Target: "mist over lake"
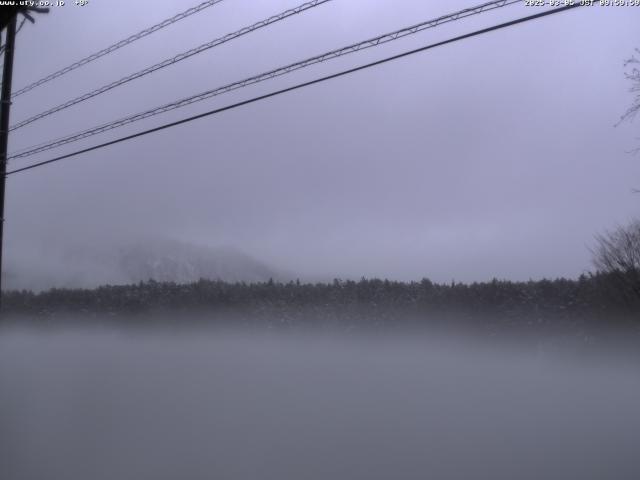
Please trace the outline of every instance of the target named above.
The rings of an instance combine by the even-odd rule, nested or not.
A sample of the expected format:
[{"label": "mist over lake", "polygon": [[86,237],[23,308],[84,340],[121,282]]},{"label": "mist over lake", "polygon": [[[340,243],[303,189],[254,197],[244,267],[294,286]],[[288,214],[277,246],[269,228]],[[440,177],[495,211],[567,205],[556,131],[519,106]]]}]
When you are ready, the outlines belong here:
[{"label": "mist over lake", "polygon": [[640,480],[640,176],[638,121],[640,98],[639,0],[590,2],[397,0],[55,0],[0,2],[0,480]]},{"label": "mist over lake", "polygon": [[512,345],[468,342],[458,337],[396,334],[383,336],[264,333],[197,329],[189,331],[86,329],[47,329],[3,328],[0,341],[0,477],[10,480],[51,479],[229,479],[233,478],[380,479],[469,478],[506,479],[637,479],[640,475],[637,447],[640,442],[640,377],[634,364],[551,354],[543,348],[522,348]]}]

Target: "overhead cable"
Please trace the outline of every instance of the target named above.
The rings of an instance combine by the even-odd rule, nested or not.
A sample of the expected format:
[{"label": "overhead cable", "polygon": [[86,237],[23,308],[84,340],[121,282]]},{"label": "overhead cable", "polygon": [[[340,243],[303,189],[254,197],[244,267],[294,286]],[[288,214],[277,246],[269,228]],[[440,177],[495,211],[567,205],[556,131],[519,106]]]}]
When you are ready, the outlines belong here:
[{"label": "overhead cable", "polygon": [[312,0],[272,16],[236,31],[215,39],[211,41],[141,70],[67,101],[59,105],[21,121],[11,126],[10,131],[15,130],[99,95],[132,81],[201,53],[215,47],[290,17],[325,3],[332,0]]},{"label": "overhead cable", "polygon": [[153,133],[220,113],[306,87],[367,69],[441,46],[530,21],[562,12],[582,6],[580,3],[570,5],[545,11],[496,25],[425,46],[352,68],[262,95],[196,115],[150,129],[126,136],[43,161],[9,171],[5,175],[10,175],[33,169],[72,157]]},{"label": "overhead cable", "polygon": [[426,29],[473,15],[521,2],[520,0],[498,0],[484,3],[480,5],[422,22],[418,24],[378,36],[324,53],[222,86],[135,114],[42,144],[30,147],[18,153],[11,154],[8,159],[15,159],[27,157],[47,150],[61,146],[135,122],[242,88],[293,72],[309,66],[393,41],[406,36],[415,34]]},{"label": "overhead cable", "polygon": [[224,0],[207,0],[178,14],[115,43],[101,50],[81,59],[34,82],[18,90],[12,94],[12,99],[38,87],[87,64],[92,62],[125,46],[160,30],[168,26],[206,9],[219,3]]}]

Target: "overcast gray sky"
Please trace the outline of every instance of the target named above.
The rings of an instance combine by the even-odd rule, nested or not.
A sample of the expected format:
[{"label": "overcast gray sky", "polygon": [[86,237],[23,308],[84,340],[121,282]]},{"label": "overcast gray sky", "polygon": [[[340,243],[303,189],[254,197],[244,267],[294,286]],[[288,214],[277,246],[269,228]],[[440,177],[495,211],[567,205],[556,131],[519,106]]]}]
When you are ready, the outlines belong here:
[{"label": "overcast gray sky", "polygon": [[[404,280],[429,277],[437,281],[468,281],[495,278],[522,279],[578,275],[591,267],[588,248],[595,233],[627,221],[640,211],[640,197],[631,191],[640,185],[640,156],[626,153],[639,143],[640,122],[613,126],[632,101],[622,64],[640,44],[640,7],[582,8],[443,47],[408,58],[8,178],[6,222],[7,262],[43,248],[52,255],[70,246],[106,245],[123,239],[156,236],[173,238],[206,245],[231,245],[277,267],[307,278],[378,276]],[[14,132],[10,140],[10,151],[67,134],[359,40],[480,3],[469,0],[336,0],[214,49]],[[14,90],[192,5],[196,0],[90,0],[84,8],[69,4],[37,17],[36,25],[26,24],[17,37]],[[197,45],[303,2],[292,0],[227,0],[16,99],[11,112],[14,122]],[[457,22],[144,121],[71,146],[12,163],[16,167],[325,74],[539,10],[519,5]]]}]

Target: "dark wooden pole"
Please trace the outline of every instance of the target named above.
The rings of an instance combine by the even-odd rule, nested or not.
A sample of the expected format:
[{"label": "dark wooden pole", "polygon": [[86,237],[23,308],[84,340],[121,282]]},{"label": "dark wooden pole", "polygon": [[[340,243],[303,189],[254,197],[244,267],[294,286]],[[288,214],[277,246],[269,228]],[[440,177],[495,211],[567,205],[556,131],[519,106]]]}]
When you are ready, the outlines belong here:
[{"label": "dark wooden pole", "polygon": [[16,30],[16,20],[17,15],[13,15],[6,27],[6,37],[4,55],[4,64],[2,78],[2,88],[0,98],[0,309],[2,305],[2,268],[3,246],[3,234],[5,202],[5,192],[7,157],[10,114],[12,83],[13,64]]}]

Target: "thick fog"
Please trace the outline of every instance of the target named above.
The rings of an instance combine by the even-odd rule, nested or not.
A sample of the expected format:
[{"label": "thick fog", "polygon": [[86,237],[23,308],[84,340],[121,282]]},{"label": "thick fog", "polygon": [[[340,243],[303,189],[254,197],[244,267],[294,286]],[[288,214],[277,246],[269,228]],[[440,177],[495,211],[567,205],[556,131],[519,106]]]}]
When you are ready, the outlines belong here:
[{"label": "thick fog", "polygon": [[271,336],[240,334],[169,334],[62,331],[43,333],[4,330],[0,340],[0,470],[3,480],[50,479],[229,479],[233,478],[378,479],[470,478],[485,479],[638,479],[640,471],[637,449],[640,438],[640,382],[636,368],[551,355],[544,349],[520,350],[483,346],[442,338],[350,338]]},{"label": "thick fog", "polygon": [[[6,219],[8,288],[63,283],[66,261],[77,251],[106,250],[133,238],[169,239],[207,247],[231,246],[259,261],[303,279],[374,276],[408,280],[426,276],[438,281],[472,281],[495,277],[517,279],[578,275],[590,267],[588,248],[595,233],[628,220],[637,211],[638,199],[630,191],[639,184],[640,162],[627,152],[637,145],[638,123],[614,125],[632,101],[622,65],[638,45],[639,7],[597,7],[579,9],[440,48],[399,61],[9,178]],[[394,1],[336,0],[138,80],[11,133],[10,151],[71,133],[332,49],[473,5],[467,1]],[[290,0],[228,0],[16,99],[12,107],[13,123],[140,69],[297,4]],[[27,25],[18,33],[14,82],[15,89],[186,8],[185,2],[157,1],[92,0],[84,7],[67,4]],[[519,5],[438,27],[404,39],[232,93],[64,148],[10,164],[14,167],[202,111],[540,10]],[[90,261],[79,269],[93,273],[102,271]]]},{"label": "thick fog", "polygon": [[[637,372],[637,285],[616,272],[576,278],[589,268],[594,235],[638,215],[640,157],[628,153],[639,145],[637,122],[616,123],[633,101],[623,64],[640,44],[640,7],[582,8],[449,45],[7,178],[3,311],[0,320],[0,480],[222,479],[640,479],[640,377]],[[12,132],[9,153],[361,40],[471,6],[468,0],[334,0]],[[294,0],[227,0],[13,100],[12,124],[205,42],[299,4]],[[189,7],[190,1],[89,0],[83,8],[69,1],[19,30],[15,55],[14,90]],[[10,161],[9,170],[508,20],[542,11],[522,3],[337,59],[26,159]],[[22,289],[46,290],[52,287],[91,287],[127,283],[89,291],[57,289],[38,295]],[[428,277],[437,282],[387,283],[374,277],[408,281]],[[636,352],[632,359],[611,351],[625,347]],[[513,282],[565,276],[573,280]],[[336,278],[362,281],[315,283]]]}]

